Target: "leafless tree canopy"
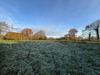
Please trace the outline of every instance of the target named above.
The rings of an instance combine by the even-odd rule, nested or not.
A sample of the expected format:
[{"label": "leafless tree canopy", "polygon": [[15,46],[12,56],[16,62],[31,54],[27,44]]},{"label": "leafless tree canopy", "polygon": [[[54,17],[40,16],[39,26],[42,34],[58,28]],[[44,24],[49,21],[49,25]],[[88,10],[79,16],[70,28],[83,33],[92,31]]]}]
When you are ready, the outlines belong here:
[{"label": "leafless tree canopy", "polygon": [[3,33],[7,31],[8,29],[8,24],[7,24],[4,22],[0,22],[0,37],[2,32]]},{"label": "leafless tree canopy", "polygon": [[92,32],[95,31],[97,38],[98,41],[99,39],[99,30],[100,24],[100,20],[96,20],[98,21],[95,21],[89,25],[86,26],[84,31],[87,33],[88,32],[94,33]]}]

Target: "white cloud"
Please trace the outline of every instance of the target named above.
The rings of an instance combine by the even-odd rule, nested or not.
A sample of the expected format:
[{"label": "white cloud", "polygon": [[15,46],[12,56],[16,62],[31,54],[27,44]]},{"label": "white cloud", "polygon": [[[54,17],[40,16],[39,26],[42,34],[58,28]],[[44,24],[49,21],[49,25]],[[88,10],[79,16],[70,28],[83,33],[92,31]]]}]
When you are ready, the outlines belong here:
[{"label": "white cloud", "polygon": [[16,22],[14,21],[13,20],[12,16],[13,18],[12,14],[11,14],[6,10],[4,8],[0,7],[0,21],[5,21],[9,24],[14,24]]},{"label": "white cloud", "polygon": [[[0,7],[0,20],[1,22],[4,21],[8,24],[11,29],[11,26],[16,24],[18,22],[13,20],[13,15],[6,11],[4,8]],[[23,29],[21,28],[23,27],[14,26],[13,27],[13,31],[18,32]]]},{"label": "white cloud", "polygon": [[10,16],[4,14],[0,14],[0,21],[5,21],[9,24],[14,24],[15,23]]},{"label": "white cloud", "polygon": [[46,31],[45,32],[47,37],[63,37],[66,33],[67,35],[67,33],[69,29],[67,29],[67,26],[61,25],[56,26],[58,25],[44,25],[42,26],[36,26],[31,29],[35,32],[33,33],[35,33],[40,30]]}]

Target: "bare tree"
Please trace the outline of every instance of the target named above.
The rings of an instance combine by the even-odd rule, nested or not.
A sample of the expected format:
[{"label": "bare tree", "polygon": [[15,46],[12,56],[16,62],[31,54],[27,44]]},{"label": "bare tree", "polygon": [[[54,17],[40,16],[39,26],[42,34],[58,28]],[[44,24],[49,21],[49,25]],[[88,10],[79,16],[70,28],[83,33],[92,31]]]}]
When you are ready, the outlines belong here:
[{"label": "bare tree", "polygon": [[7,32],[8,28],[8,24],[7,24],[4,22],[0,22],[0,37],[1,35],[1,34]]},{"label": "bare tree", "polygon": [[98,21],[95,21],[91,24],[86,26],[84,31],[88,31],[90,33],[91,32],[92,34],[94,30],[95,31],[97,38],[98,41],[99,39],[99,30],[100,24],[100,20],[96,20]]}]

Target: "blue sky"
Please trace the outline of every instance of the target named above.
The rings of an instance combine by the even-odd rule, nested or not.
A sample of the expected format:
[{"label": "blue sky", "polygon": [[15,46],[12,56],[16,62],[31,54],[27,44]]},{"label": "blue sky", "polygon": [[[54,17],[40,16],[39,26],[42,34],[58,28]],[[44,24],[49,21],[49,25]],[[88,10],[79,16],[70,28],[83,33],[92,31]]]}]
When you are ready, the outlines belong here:
[{"label": "blue sky", "polygon": [[47,36],[59,37],[64,35],[67,34],[68,30],[72,28],[76,28],[79,32],[78,35],[81,35],[81,31],[85,28],[85,26],[93,22],[98,19],[100,19],[100,0],[0,0],[0,21],[5,21],[10,24],[13,24],[15,28],[18,28],[18,32],[24,28],[33,28],[31,29],[35,32],[34,33],[40,30],[44,30],[45,31]]}]

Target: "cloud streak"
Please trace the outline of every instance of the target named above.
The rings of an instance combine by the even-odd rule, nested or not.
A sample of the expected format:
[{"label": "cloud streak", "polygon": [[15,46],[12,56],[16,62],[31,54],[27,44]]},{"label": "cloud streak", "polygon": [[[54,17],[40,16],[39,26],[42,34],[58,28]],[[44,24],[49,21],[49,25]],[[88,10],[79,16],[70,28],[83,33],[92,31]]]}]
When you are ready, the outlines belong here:
[{"label": "cloud streak", "polygon": [[65,35],[67,33],[68,33],[69,28],[68,30],[67,27],[63,25],[57,25],[59,26],[55,25],[44,25],[42,26],[36,26],[31,29],[35,32],[33,33],[35,33],[40,30],[46,31],[45,32],[47,37],[61,37]]}]

